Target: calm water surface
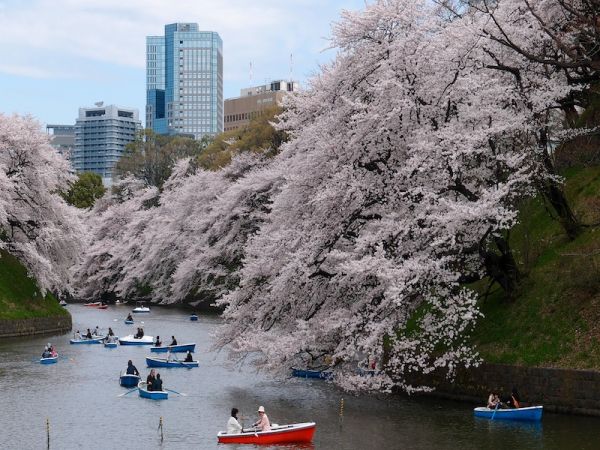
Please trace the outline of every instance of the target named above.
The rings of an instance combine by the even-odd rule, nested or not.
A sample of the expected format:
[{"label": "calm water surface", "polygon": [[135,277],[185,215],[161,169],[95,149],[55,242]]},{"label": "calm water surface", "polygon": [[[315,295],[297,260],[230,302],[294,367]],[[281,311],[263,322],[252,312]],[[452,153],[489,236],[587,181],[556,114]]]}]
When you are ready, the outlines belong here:
[{"label": "calm water surface", "polygon": [[[219,317],[201,315],[198,322],[190,322],[188,312],[153,308],[152,313],[134,316],[136,320],[143,321],[146,334],[160,337],[167,343],[173,334],[180,343],[197,342],[195,357],[201,366],[190,370],[182,368],[159,369],[165,387],[188,394],[182,397],[171,393],[165,402],[138,398],[137,392],[118,398],[127,390],[118,385],[119,372],[124,371],[128,359],[132,359],[144,377],[148,374],[144,357],[150,353],[148,347],[129,346],[107,349],[100,345],[69,345],[69,335],[0,340],[0,388],[1,394],[0,449],[46,449],[46,418],[50,420],[51,449],[191,449],[250,450],[256,446],[217,444],[216,433],[225,427],[231,407],[237,406],[250,424],[259,405],[264,405],[272,423],[316,421],[317,430],[313,444],[308,446],[277,446],[281,449],[478,449],[495,448],[518,449],[600,449],[600,419],[546,414],[541,424],[513,423],[475,419],[472,415],[472,405],[439,400],[362,396],[350,396],[324,381],[295,379],[273,380],[249,367],[230,367],[224,354],[210,351],[211,334],[219,324]],[[118,336],[130,335],[136,327],[122,323],[131,307],[117,305],[103,311],[70,304],[74,329],[99,327],[106,330],[110,325]],[[45,366],[37,362],[46,342],[54,343],[61,355],[58,364]],[[339,415],[341,397],[345,402],[342,422]],[[157,429],[163,417],[163,442]]]}]

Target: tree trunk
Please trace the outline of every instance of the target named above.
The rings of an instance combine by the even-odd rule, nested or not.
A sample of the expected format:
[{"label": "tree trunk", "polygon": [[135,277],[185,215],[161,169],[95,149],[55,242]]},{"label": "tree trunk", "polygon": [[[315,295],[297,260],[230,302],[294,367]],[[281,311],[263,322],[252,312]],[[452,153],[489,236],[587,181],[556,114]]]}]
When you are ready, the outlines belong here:
[{"label": "tree trunk", "polygon": [[480,254],[483,260],[487,275],[493,280],[498,283],[511,301],[515,298],[521,277],[517,264],[507,239],[502,236],[494,236],[493,241],[498,251],[497,252],[485,247],[485,238],[480,249]]},{"label": "tree trunk", "polygon": [[[541,187],[541,191],[547,201],[551,204],[557,215],[562,226],[566,232],[570,240],[574,239],[581,233],[582,229],[581,224],[575,216],[572,210],[561,186],[552,180],[545,180]],[[554,165],[547,150],[548,146],[547,130],[540,131],[540,144],[542,148],[543,162],[545,168],[548,174],[552,175],[556,175]]]}]

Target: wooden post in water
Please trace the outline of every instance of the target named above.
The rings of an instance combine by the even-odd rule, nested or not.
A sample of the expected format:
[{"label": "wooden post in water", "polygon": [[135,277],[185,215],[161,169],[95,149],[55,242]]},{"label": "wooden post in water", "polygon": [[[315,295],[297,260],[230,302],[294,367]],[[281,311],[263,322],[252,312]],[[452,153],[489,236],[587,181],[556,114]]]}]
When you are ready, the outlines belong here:
[{"label": "wooden post in water", "polygon": [[163,420],[162,415],[159,420],[159,427],[158,427],[160,431],[161,442],[162,444],[164,440],[163,429]]},{"label": "wooden post in water", "polygon": [[340,429],[343,425],[344,406],[344,401],[343,396],[340,401],[339,419],[340,427]]},{"label": "wooden post in water", "polygon": [[47,437],[47,449],[49,450],[50,448],[50,430],[49,419],[48,417],[46,421]]}]

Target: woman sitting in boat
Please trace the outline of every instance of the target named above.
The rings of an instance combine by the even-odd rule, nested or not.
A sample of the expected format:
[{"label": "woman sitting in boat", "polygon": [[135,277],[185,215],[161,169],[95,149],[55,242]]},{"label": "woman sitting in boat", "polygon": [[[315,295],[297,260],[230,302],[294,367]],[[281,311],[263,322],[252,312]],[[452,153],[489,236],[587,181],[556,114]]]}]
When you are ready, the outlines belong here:
[{"label": "woman sitting in boat", "polygon": [[259,416],[259,420],[252,425],[257,428],[261,431],[271,431],[271,428],[269,419],[265,412],[265,410],[264,406],[259,406],[258,411]]},{"label": "woman sitting in boat", "polygon": [[58,355],[54,347],[54,346],[49,343],[48,344],[48,349],[50,353],[51,357],[56,357]]},{"label": "woman sitting in boat", "polygon": [[135,339],[139,339],[143,338],[144,334],[143,328],[139,327],[138,328],[136,335],[134,337]]},{"label": "woman sitting in boat", "polygon": [[191,353],[192,352],[188,351],[185,359],[184,362],[193,362],[193,358]]},{"label": "woman sitting in boat", "polygon": [[45,347],[44,352],[42,354],[42,358],[47,358],[51,357],[51,354],[48,348],[49,347]]},{"label": "woman sitting in boat", "polygon": [[135,366],[133,364],[131,359],[130,361],[129,359],[128,364],[126,371],[126,374],[131,375],[135,375],[139,376],[139,372]]},{"label": "woman sitting in boat", "polygon": [[487,407],[490,409],[495,409],[501,407],[501,402],[497,393],[493,391],[494,392],[491,392],[488,398]]},{"label": "woman sitting in boat", "polygon": [[177,342],[177,341],[173,335],[172,337],[172,341],[170,345],[170,346],[174,346],[178,345]]},{"label": "woman sitting in boat", "polygon": [[150,391],[154,390],[154,383],[156,379],[155,370],[156,369],[151,369],[146,381],[147,385],[147,390]]},{"label": "woman sitting in boat", "polygon": [[126,319],[128,321],[133,321],[133,319],[131,315],[131,313],[129,313]]},{"label": "woman sitting in boat", "polygon": [[231,417],[230,417],[228,422],[227,423],[227,433],[230,434],[234,434],[241,433],[242,431],[242,427],[238,421],[237,416],[238,412],[238,408],[232,408],[231,413]]},{"label": "woman sitting in boat", "polygon": [[98,326],[96,326],[93,334],[96,336],[100,336],[100,331]]},{"label": "woman sitting in boat", "polygon": [[158,374],[157,372],[156,377],[152,385],[152,391],[162,391],[162,380],[159,373]]},{"label": "woman sitting in boat", "polygon": [[108,332],[108,336],[114,336],[114,333],[111,327],[109,327]]},{"label": "woman sitting in boat", "polygon": [[74,339],[81,340],[82,338],[82,336],[79,330],[78,329],[74,335]]},{"label": "woman sitting in boat", "polygon": [[156,340],[154,344],[156,347],[160,347],[162,344],[161,340],[160,342],[160,338],[157,334],[156,339]]},{"label": "woman sitting in boat", "polygon": [[92,339],[92,334],[89,328],[88,327],[87,332],[85,336],[86,339]]},{"label": "woman sitting in boat", "polygon": [[516,387],[513,387],[511,393],[510,397],[507,401],[509,407],[512,408],[520,408],[520,398]]}]

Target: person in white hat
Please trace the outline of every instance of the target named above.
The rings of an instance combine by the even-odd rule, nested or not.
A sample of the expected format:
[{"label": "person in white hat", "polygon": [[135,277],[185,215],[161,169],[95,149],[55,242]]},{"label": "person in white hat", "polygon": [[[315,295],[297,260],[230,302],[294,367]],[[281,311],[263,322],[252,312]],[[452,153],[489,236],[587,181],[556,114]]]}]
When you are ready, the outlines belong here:
[{"label": "person in white hat", "polygon": [[255,423],[252,425],[257,428],[261,431],[271,431],[271,427],[269,419],[265,412],[265,410],[264,406],[259,406],[258,411],[259,416],[259,420]]}]

